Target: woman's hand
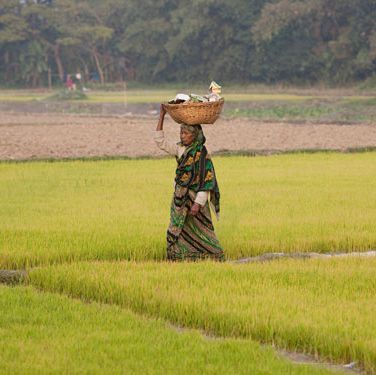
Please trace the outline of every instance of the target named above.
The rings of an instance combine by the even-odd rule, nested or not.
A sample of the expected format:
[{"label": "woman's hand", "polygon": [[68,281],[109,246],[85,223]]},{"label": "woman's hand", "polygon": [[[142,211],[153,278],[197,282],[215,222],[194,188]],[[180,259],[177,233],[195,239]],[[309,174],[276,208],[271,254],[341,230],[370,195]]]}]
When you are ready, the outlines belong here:
[{"label": "woman's hand", "polygon": [[196,216],[200,210],[200,205],[198,203],[194,203],[192,207],[191,208],[190,213],[192,216]]}]

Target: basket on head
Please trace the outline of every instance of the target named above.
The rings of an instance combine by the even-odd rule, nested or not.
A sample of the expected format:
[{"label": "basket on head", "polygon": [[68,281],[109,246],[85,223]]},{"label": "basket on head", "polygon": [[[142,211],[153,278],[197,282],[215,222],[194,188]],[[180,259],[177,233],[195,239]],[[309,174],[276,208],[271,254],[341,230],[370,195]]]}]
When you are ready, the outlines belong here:
[{"label": "basket on head", "polygon": [[220,100],[211,102],[198,102],[200,103],[189,102],[178,104],[171,104],[165,103],[164,106],[167,112],[172,117],[174,121],[180,124],[194,125],[201,124],[213,124],[218,118],[222,110],[224,104],[224,100],[222,97]]}]

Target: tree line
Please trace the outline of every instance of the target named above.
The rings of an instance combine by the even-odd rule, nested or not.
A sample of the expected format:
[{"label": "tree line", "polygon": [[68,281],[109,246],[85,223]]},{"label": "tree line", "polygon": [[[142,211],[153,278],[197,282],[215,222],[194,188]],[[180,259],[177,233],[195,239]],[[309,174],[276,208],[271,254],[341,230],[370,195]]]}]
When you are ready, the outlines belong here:
[{"label": "tree line", "polygon": [[27,0],[0,0],[0,85],[37,87],[51,83],[63,83],[67,75],[80,72],[86,81],[92,80],[102,84],[127,81],[152,82],[196,82],[216,79],[222,82],[290,82],[294,83],[323,81],[340,84],[366,79],[376,73],[376,0],[231,0],[109,0],[105,1],[91,0],[74,1],[68,0],[31,1]]}]

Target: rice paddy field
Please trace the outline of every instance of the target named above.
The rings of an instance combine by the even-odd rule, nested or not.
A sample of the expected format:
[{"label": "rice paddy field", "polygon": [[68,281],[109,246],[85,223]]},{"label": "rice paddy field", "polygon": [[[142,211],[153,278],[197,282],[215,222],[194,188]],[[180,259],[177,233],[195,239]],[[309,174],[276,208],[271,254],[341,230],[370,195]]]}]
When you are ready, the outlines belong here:
[{"label": "rice paddy field", "polygon": [[[223,115],[227,118],[249,119],[259,121],[293,121],[321,123],[373,124],[376,120],[376,98],[374,89],[306,89],[279,87],[265,87],[257,86],[239,87],[233,86],[225,87],[223,93],[226,103]],[[194,87],[183,85],[170,87],[150,89],[117,87],[117,91],[89,90],[78,100],[64,100],[59,102],[61,96],[66,96],[62,90],[0,90],[0,109],[12,110],[23,109],[41,112],[87,113],[92,114],[105,112],[109,114],[114,113],[122,114],[130,112],[140,114],[144,114],[151,110],[158,110],[159,103],[166,102],[172,98],[179,92],[189,92],[206,93],[207,87]]]},{"label": "rice paddy field", "polygon": [[73,297],[129,308],[136,312],[152,317],[160,317],[180,326],[199,328],[208,333],[219,337],[248,338],[295,351],[303,351],[334,361],[359,362],[371,373],[376,372],[376,321],[374,315],[376,307],[376,282],[375,275],[376,259],[353,259],[341,259],[302,261],[294,260],[265,264],[250,264],[246,265],[205,263],[188,265],[178,264],[118,262],[102,262],[80,263],[37,269],[31,272],[30,282],[39,289],[66,294]]},{"label": "rice paddy field", "polygon": [[[18,285],[7,286],[0,284],[0,373],[33,374],[37,373],[218,374],[310,374],[353,373],[376,374],[376,257],[353,256],[318,259],[285,259],[271,262],[237,263],[238,259],[274,252],[295,253],[344,253],[376,250],[376,151],[358,152],[298,152],[267,156],[215,156],[214,161],[221,192],[221,219],[213,223],[226,255],[226,262],[170,263],[165,261],[165,240],[176,161],[171,158],[147,159],[117,158],[14,162],[0,161],[0,269],[26,269],[29,276]],[[281,114],[286,118],[314,118],[318,112],[308,110],[319,94],[290,92],[282,98],[273,97],[273,109],[266,105],[268,92],[257,94],[250,92],[241,97],[234,92],[233,107],[229,107],[229,115],[265,119]],[[374,109],[369,103],[374,99],[349,96],[345,99],[368,108],[363,121],[371,124]],[[253,106],[242,106],[241,101],[252,100],[246,95],[253,95]],[[110,102],[121,94],[102,93]],[[297,116],[292,108],[298,101],[302,103]],[[26,91],[20,102],[30,100]],[[304,354],[304,361],[293,359]],[[284,101],[281,108],[275,104]]]},{"label": "rice paddy field", "polygon": [[9,288],[0,286],[1,329],[0,352],[0,373],[5,374],[56,373],[115,374],[162,374],[190,373],[195,374],[207,373],[212,374],[272,374],[277,373],[300,374],[329,374],[328,370],[301,365],[295,365],[277,356],[271,348],[262,347],[251,340],[232,338],[215,339],[206,337],[196,331],[191,330],[181,333],[159,319],[147,319],[119,306],[94,303],[87,304],[79,300],[47,292],[41,293],[30,287],[21,287]]},{"label": "rice paddy field", "polygon": [[[172,177],[175,166],[174,159],[156,160],[128,160],[4,163],[0,163],[0,195],[1,199],[0,226],[0,268],[17,268],[83,260],[163,260],[165,256],[165,233],[169,218],[169,206],[172,195]],[[362,251],[376,248],[376,152],[342,153],[290,154],[261,157],[217,157],[215,162],[222,195],[221,219],[215,225],[228,260],[256,255],[267,252],[305,252]]]}]

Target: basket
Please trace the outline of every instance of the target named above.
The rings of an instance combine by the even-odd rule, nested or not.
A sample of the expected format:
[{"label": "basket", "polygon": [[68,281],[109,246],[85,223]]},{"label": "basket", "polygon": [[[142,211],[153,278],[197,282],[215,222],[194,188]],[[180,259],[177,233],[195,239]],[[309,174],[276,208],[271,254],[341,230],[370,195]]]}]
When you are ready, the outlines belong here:
[{"label": "basket", "polygon": [[190,102],[179,104],[171,104],[165,103],[164,106],[168,114],[172,117],[174,121],[180,124],[192,125],[205,124],[213,124],[218,118],[222,110],[224,104],[224,100],[222,97],[219,101],[194,103]]}]

